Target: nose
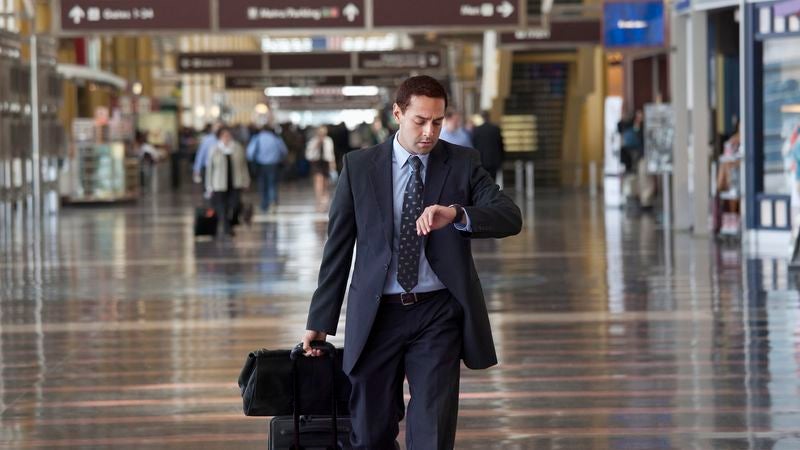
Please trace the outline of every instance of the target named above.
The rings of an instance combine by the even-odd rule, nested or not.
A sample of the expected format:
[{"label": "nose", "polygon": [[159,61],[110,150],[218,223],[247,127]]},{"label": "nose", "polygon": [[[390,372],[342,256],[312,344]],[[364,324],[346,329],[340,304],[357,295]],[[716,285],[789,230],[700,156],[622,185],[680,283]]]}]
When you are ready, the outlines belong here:
[{"label": "nose", "polygon": [[433,128],[433,124],[432,122],[428,122],[423,128],[422,133],[423,131],[423,136],[431,136],[432,134]]}]

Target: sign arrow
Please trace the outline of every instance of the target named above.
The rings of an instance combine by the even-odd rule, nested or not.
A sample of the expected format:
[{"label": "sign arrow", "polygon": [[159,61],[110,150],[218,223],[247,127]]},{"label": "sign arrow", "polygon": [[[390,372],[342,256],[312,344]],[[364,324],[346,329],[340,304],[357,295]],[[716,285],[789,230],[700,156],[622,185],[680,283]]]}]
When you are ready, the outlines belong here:
[{"label": "sign arrow", "polygon": [[496,9],[498,13],[500,13],[503,17],[504,18],[508,18],[515,10],[514,5],[508,1],[506,0],[500,5],[498,5]]},{"label": "sign arrow", "polygon": [[82,19],[86,16],[85,12],[80,6],[76,5],[69,11],[68,16],[72,19],[73,23],[77,25],[81,23]]},{"label": "sign arrow", "polygon": [[353,22],[360,13],[360,11],[358,7],[352,3],[348,3],[343,9],[343,13],[347,18],[348,22]]}]

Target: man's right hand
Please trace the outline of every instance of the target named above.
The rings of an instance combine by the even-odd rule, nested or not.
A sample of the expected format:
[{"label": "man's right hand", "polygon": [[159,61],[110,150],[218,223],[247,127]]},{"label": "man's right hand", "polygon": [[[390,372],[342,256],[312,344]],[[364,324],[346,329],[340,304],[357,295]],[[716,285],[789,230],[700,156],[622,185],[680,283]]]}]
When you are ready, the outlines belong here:
[{"label": "man's right hand", "polygon": [[311,349],[311,341],[325,341],[327,337],[326,333],[321,331],[307,330],[303,339],[303,345],[304,355],[307,356],[317,357],[322,355],[322,351],[318,349]]},{"label": "man's right hand", "polygon": [[193,172],[193,182],[197,184],[201,183],[202,182],[202,178],[200,173],[198,172]]}]

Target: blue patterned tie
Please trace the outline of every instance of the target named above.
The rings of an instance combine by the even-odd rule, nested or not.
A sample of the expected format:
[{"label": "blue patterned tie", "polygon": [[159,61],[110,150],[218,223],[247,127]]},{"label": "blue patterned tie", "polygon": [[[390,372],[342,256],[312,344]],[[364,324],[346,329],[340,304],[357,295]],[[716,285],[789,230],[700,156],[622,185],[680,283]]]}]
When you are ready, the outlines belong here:
[{"label": "blue patterned tie", "polygon": [[416,221],[423,209],[422,201],[423,185],[421,170],[422,162],[418,156],[412,156],[408,159],[412,166],[412,174],[405,188],[404,199],[401,217],[401,221],[398,268],[397,280],[405,292],[410,292],[417,285],[418,281],[420,250],[420,238],[416,231]]}]

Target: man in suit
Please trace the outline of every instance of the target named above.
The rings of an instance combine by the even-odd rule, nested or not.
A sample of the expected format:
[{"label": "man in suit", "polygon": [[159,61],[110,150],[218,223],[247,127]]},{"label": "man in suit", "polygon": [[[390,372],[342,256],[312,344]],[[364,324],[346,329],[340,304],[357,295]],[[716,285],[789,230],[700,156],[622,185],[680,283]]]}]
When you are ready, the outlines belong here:
[{"label": "man in suit", "polygon": [[484,167],[491,176],[496,179],[497,171],[502,168],[505,152],[504,144],[500,127],[490,122],[490,115],[488,111],[483,111],[481,114],[483,120],[482,124],[474,128],[472,136],[472,141],[473,147],[479,151],[481,156],[481,161]]},{"label": "man in suit", "polygon": [[348,296],[343,367],[354,386],[350,401],[353,430],[351,437],[353,448],[374,450],[393,449],[403,411],[403,380],[407,377],[411,392],[407,418],[406,448],[417,450],[452,449],[454,445],[458,406],[460,362],[473,369],[489,368],[497,362],[485,301],[471,254],[470,238],[499,238],[519,233],[522,224],[519,208],[497,188],[481,165],[477,151],[438,140],[447,104],[447,94],[440,83],[427,75],[407,78],[398,89],[392,112],[400,127],[397,133],[381,145],[348,153],[330,209],[328,235],[321,264],[318,286],[310,306],[304,344],[307,356],[319,356],[319,351],[310,349],[311,340],[322,340],[336,332],[355,245],[356,259]]}]

